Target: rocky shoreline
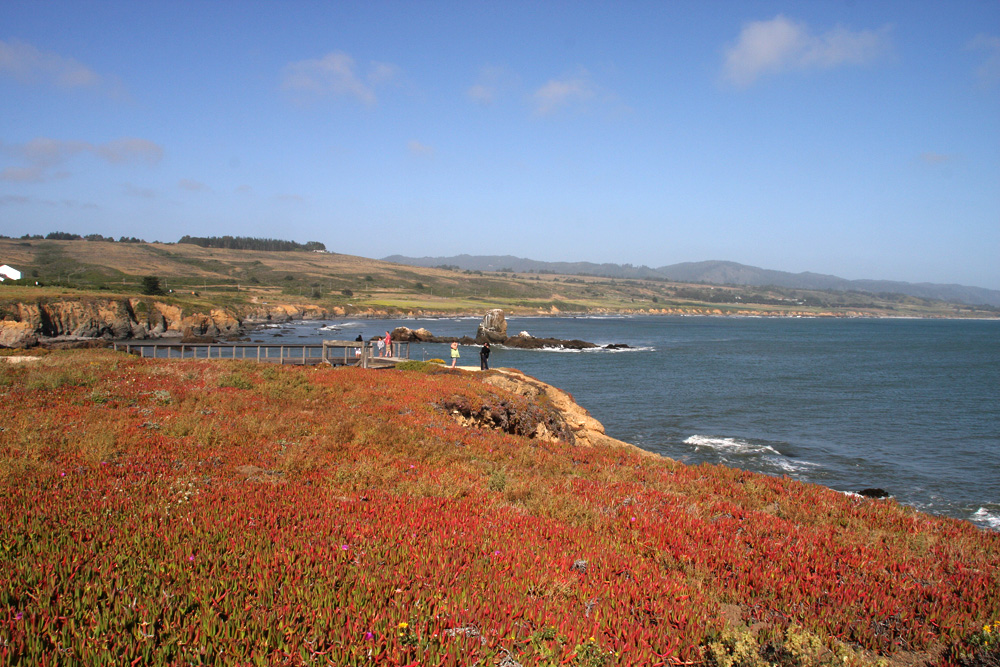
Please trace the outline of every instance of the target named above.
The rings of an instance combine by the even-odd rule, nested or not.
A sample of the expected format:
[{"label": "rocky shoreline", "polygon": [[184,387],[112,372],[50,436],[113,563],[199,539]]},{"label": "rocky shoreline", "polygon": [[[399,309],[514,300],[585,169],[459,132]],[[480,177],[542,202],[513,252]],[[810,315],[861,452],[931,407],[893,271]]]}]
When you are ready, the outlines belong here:
[{"label": "rocky shoreline", "polygon": [[[63,347],[88,347],[101,346],[117,340],[173,339],[195,342],[237,338],[262,325],[304,320],[324,320],[348,316],[342,308],[327,309],[312,305],[278,304],[254,304],[247,308],[216,307],[203,311],[194,311],[160,300],[146,298],[104,299],[91,298],[7,304],[0,306],[0,348]],[[599,346],[583,341],[532,337],[525,332],[507,337],[503,311],[491,311],[500,313],[502,327],[489,325],[484,335],[481,325],[476,337],[438,337],[425,330],[400,328],[391,334],[398,341],[474,344],[491,343],[526,349],[557,347],[569,349],[585,349]],[[349,316],[372,319],[399,317],[399,313],[369,310]],[[488,313],[485,322],[492,316]]]},{"label": "rocky shoreline", "polygon": [[[167,338],[183,340],[234,339],[260,325],[305,320],[322,320],[349,317],[380,319],[455,316],[455,312],[382,310],[376,309],[351,310],[341,307],[326,308],[310,304],[272,304],[261,302],[237,306],[207,306],[200,308],[176,305],[169,300],[152,297],[117,298],[82,297],[0,304],[0,348],[16,348],[102,345],[115,340],[137,340]],[[522,334],[510,336],[490,332],[489,327],[475,337],[450,338],[436,337],[418,340],[449,343],[454,341],[468,345],[486,342],[525,349],[556,347],[570,349],[585,349],[596,346],[585,341],[536,338]],[[802,313],[787,311],[726,312],[709,308],[662,308],[618,312],[613,314],[626,315],[652,315],[802,317]],[[875,315],[859,312],[812,313],[809,317],[871,317]],[[539,316],[560,317],[589,314],[545,311],[531,314]]]}]

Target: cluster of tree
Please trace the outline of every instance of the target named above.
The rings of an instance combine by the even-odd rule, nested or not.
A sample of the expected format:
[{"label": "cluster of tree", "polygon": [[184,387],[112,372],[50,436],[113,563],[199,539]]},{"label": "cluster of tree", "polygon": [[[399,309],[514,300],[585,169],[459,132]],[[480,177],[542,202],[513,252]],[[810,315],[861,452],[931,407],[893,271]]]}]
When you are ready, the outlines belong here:
[{"label": "cluster of tree", "polygon": [[[99,234],[90,234],[83,236],[74,233],[60,232],[51,232],[46,235],[34,234],[36,235],[26,234],[21,236],[18,240],[83,240],[92,241],[115,242],[114,237],[106,237]],[[145,241],[139,238],[122,236],[117,241],[121,243],[145,243]],[[0,239],[4,239],[13,240],[14,237],[0,235]]]},{"label": "cluster of tree", "polygon": [[206,248],[215,248],[266,251],[292,251],[296,250],[319,251],[325,251],[326,247],[323,243],[312,241],[302,244],[296,242],[283,240],[259,238],[226,236],[218,237],[194,237],[185,235],[177,242],[197,245]]}]

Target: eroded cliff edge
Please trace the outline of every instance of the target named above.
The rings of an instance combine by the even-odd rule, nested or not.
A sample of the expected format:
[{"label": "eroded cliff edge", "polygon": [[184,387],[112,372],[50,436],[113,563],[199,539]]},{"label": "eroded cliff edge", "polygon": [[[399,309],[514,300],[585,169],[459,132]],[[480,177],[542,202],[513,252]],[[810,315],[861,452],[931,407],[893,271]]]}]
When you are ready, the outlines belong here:
[{"label": "eroded cliff edge", "polygon": [[480,376],[482,382],[528,399],[532,404],[545,406],[532,415],[504,405],[484,407],[473,409],[467,405],[454,405],[445,403],[441,407],[449,411],[458,422],[467,427],[492,428],[543,440],[563,440],[580,447],[606,447],[627,449],[649,457],[662,458],[661,456],[607,435],[603,424],[577,403],[569,393],[525,374],[515,369],[504,368],[488,371]]},{"label": "eroded cliff edge", "polygon": [[8,303],[0,305],[0,346],[15,348],[31,347],[46,339],[65,337],[87,339],[140,339],[170,337],[224,337],[237,335],[245,324],[337,317],[344,314],[309,305],[255,304],[244,307],[196,307],[175,305],[166,300],[143,298],[123,298],[117,299],[81,298]]}]

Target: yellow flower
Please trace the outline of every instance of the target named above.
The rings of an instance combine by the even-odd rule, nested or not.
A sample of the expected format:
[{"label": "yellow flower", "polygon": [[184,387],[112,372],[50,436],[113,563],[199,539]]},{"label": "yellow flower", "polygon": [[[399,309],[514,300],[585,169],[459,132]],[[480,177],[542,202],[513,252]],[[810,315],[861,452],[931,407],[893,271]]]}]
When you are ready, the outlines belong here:
[{"label": "yellow flower", "polygon": [[402,622],[400,622],[398,626],[399,629],[405,629],[408,627],[408,623],[404,621]]}]

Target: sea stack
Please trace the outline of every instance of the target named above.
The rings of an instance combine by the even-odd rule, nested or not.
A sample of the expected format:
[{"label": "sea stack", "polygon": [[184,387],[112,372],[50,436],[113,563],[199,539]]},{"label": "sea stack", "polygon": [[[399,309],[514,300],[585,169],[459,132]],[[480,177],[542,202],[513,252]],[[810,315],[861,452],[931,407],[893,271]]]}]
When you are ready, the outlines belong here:
[{"label": "sea stack", "polygon": [[476,339],[476,344],[481,344],[485,342],[490,342],[491,344],[502,343],[507,340],[507,325],[503,309],[493,309],[488,311],[479,325],[477,330]]}]

